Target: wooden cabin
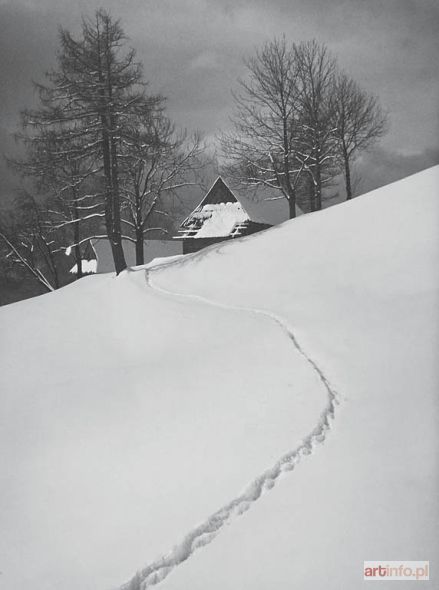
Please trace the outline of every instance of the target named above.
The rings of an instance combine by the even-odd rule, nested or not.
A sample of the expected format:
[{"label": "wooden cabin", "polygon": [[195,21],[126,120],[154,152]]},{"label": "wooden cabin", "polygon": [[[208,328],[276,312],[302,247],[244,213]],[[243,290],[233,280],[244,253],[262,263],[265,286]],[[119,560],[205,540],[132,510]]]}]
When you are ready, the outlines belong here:
[{"label": "wooden cabin", "polygon": [[[88,242],[83,254],[82,265],[84,274],[105,273],[109,273],[114,272],[114,265],[113,256],[110,243],[107,238],[99,238],[97,239],[92,239]],[[154,259],[173,257],[178,256],[182,254],[182,244],[173,240],[144,240],[144,261],[146,265]],[[128,267],[132,267],[136,265],[136,258],[135,243],[123,239],[122,244],[126,262]],[[77,273],[77,266],[75,262],[70,271],[73,275]],[[69,255],[73,258],[73,254],[69,251]]]},{"label": "wooden cabin", "polygon": [[271,227],[269,224],[252,220],[240,201],[233,193],[221,177],[218,177],[202,201],[182,223],[175,239],[183,241],[183,254],[191,253],[213,244],[252,234]]}]

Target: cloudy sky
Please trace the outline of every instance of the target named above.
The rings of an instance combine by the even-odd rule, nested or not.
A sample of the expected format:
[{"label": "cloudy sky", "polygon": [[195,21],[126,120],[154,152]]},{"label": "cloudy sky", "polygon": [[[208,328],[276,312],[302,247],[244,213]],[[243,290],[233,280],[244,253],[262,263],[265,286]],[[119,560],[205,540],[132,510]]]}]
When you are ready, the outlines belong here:
[{"label": "cloudy sky", "polygon": [[[252,54],[257,46],[276,35],[285,34],[290,40],[299,41],[314,38],[327,44],[344,68],[365,88],[379,95],[383,106],[390,112],[391,130],[377,149],[363,160],[361,171],[364,191],[439,162],[439,2],[435,0],[26,0],[0,0],[0,150],[6,153],[12,149],[10,134],[17,126],[19,110],[32,104],[34,97],[31,80],[41,80],[44,71],[54,64],[59,24],[74,31],[79,28],[81,14],[91,14],[97,7],[104,7],[121,20],[132,46],[136,48],[152,90],[165,94],[168,98],[169,111],[179,124],[190,129],[199,129],[210,139],[218,130],[226,128],[233,106],[231,91],[243,70],[242,58]],[[0,178],[0,191],[5,195],[11,186],[6,175]]]}]

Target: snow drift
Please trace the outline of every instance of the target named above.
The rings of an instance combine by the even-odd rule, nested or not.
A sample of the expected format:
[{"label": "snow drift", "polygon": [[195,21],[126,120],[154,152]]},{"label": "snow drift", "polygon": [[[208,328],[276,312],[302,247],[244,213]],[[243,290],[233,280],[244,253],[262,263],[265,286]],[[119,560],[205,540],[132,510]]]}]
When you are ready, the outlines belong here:
[{"label": "snow drift", "polygon": [[[431,560],[436,556],[438,419],[436,351],[438,344],[438,208],[439,166],[342,205],[289,222],[257,235],[223,244],[148,270],[127,271],[117,279],[111,276],[90,277],[52,294],[1,309],[2,349],[2,458],[0,566],[4,588],[51,590],[116,588],[138,571],[143,588],[160,581],[167,590],[244,588],[357,589],[362,583],[362,560]],[[317,449],[275,488],[283,458],[290,458],[294,468],[307,446]],[[331,395],[336,389],[343,404],[329,435],[323,416],[332,416]]]}]

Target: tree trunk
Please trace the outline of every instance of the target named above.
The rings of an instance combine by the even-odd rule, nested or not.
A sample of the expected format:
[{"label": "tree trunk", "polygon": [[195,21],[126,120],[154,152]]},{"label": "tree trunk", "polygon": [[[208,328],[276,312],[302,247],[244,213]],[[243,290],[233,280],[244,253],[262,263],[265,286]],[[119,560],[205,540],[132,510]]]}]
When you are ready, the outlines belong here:
[{"label": "tree trunk", "polygon": [[283,147],[284,153],[283,162],[285,179],[286,191],[288,194],[289,218],[292,219],[296,217],[296,196],[295,185],[291,184],[290,172],[289,157],[288,153],[289,148],[288,133],[288,118],[285,112],[285,107],[283,104]]},{"label": "tree trunk", "polygon": [[289,214],[289,219],[292,219],[296,217],[296,206],[295,199],[294,195],[293,197],[290,196],[289,200],[288,198]]},{"label": "tree trunk", "polygon": [[113,107],[112,66],[111,53],[108,46],[108,21],[106,25],[107,39],[107,44],[105,53],[106,61],[107,101],[108,115],[109,130],[107,128],[109,143],[109,151],[110,159],[112,196],[113,210],[113,243],[112,247],[116,273],[117,275],[124,270],[127,266],[122,245],[121,214],[121,207],[118,176],[118,164],[116,142],[115,138],[116,126],[116,118]]},{"label": "tree trunk", "polygon": [[320,162],[316,162],[315,181],[315,210],[322,210],[322,187],[321,170],[321,166]]},{"label": "tree trunk", "polygon": [[73,224],[74,228],[74,248],[77,270],[76,274],[76,278],[78,279],[82,278],[83,274],[82,267],[82,257],[80,243],[80,228],[79,215],[77,203],[76,198],[76,194],[74,194],[74,215],[75,223]]},{"label": "tree trunk", "polygon": [[309,202],[310,212],[312,212],[316,211],[315,200],[316,192],[314,179],[312,174],[308,170],[308,172],[305,185],[307,193],[309,197]]},{"label": "tree trunk", "polygon": [[141,229],[140,231],[136,231],[136,265],[143,265],[144,263],[144,247],[143,232]]},{"label": "tree trunk", "polygon": [[76,262],[77,267],[76,278],[79,279],[83,277],[82,264],[82,260],[81,249],[79,245],[75,245],[74,249]]},{"label": "tree trunk", "polygon": [[142,217],[142,206],[139,185],[134,181],[135,189],[135,206],[134,221],[136,240],[136,265],[144,265],[144,235],[143,230],[145,221]]},{"label": "tree trunk", "polygon": [[348,200],[352,199],[353,195],[352,194],[351,177],[350,170],[349,157],[346,152],[343,155],[344,159],[345,173],[346,198]]},{"label": "tree trunk", "polygon": [[118,274],[127,268],[125,257],[122,244],[121,229],[120,204],[120,200],[116,190],[113,188],[111,192],[112,200],[112,221],[111,244],[116,273]]},{"label": "tree trunk", "polygon": [[292,219],[296,217],[296,191],[293,187],[290,180],[289,175],[287,172],[286,177],[286,185],[288,195],[287,200],[288,198],[289,212],[289,218]]},{"label": "tree trunk", "polygon": [[[111,112],[111,68],[108,59],[108,47],[104,47],[106,58],[106,64],[102,64],[100,42],[98,38],[99,79],[101,84],[100,94],[101,102],[100,106],[101,110],[100,114],[102,129],[102,146],[104,175],[106,183],[105,206],[105,216],[107,233],[110,243],[112,251],[116,274],[122,272],[127,266],[122,245],[121,234],[120,200],[117,179],[117,165],[115,145],[113,136],[114,130],[114,122]],[[104,79],[104,65],[106,69],[107,92],[107,97],[103,85]]]},{"label": "tree trunk", "polygon": [[127,266],[124,254],[121,238],[116,236],[115,239],[111,240],[111,245],[115,267],[115,270],[117,275],[127,268]]},{"label": "tree trunk", "polygon": [[53,276],[54,288],[57,289],[61,286],[60,285],[57,266],[56,263],[55,258],[50,248],[48,248],[48,256],[50,261],[50,265],[52,269]]},{"label": "tree trunk", "polygon": [[121,208],[119,188],[118,175],[117,154],[116,143],[113,135],[115,124],[114,118],[110,116],[111,128],[110,140],[112,191],[113,203],[113,254],[117,274],[126,269],[127,266],[122,245],[121,214]]},{"label": "tree trunk", "polygon": [[118,185],[114,186],[114,180],[113,176],[114,168],[112,164],[112,152],[111,139],[109,136],[107,122],[105,115],[102,115],[102,148],[103,154],[104,174],[106,183],[105,206],[105,217],[107,233],[111,246],[116,273],[117,275],[124,270],[127,266],[122,245],[121,232],[120,203],[118,189]]}]

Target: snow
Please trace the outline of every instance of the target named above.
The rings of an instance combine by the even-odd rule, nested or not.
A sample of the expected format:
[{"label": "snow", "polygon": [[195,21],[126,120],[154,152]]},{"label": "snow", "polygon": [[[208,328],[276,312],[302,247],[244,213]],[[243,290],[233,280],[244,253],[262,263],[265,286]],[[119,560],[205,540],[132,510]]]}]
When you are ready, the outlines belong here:
[{"label": "snow", "polygon": [[[215,542],[180,566],[161,586],[167,590],[187,589],[262,588],[359,588],[363,559],[430,559],[434,567],[438,551],[437,524],[439,513],[437,504],[438,392],[439,377],[437,364],[439,288],[437,265],[439,250],[439,166],[373,192],[354,201],[286,223],[259,236],[242,240],[239,246],[223,245],[156,273],[154,281],[164,289],[213,298],[223,304],[252,306],[274,312],[290,322],[302,347],[312,355],[342,400],[340,413],[323,448],[242,518],[216,538]],[[437,588],[437,581],[425,582],[425,587]],[[246,280],[236,280],[240,272]],[[412,582],[399,582],[405,588]]]},{"label": "snow", "polygon": [[[238,202],[231,202],[212,204],[207,204],[196,210],[190,216],[189,221],[195,224],[193,229],[190,224],[186,225],[182,235],[189,232],[192,238],[201,238],[222,237],[229,236],[236,226],[250,220],[249,216],[240,203]],[[200,223],[201,227],[197,229]]]},{"label": "snow", "polygon": [[[363,560],[430,560],[433,577],[437,549],[438,416],[436,351],[438,347],[439,166],[342,205],[289,222],[265,232],[209,248],[200,252],[113,276],[93,275],[53,293],[0,309],[2,371],[0,375],[1,404],[0,534],[1,588],[52,590],[117,589],[139,570],[144,589],[155,583],[167,590],[267,589],[335,590],[361,587]],[[435,579],[422,587],[435,588]]]},{"label": "snow", "polygon": [[[118,279],[100,274],[80,280],[63,290],[0,310],[1,332],[9,334],[2,345],[3,370],[1,375],[2,407],[2,483],[0,487],[2,583],[19,590],[33,586],[39,590],[111,588],[127,579],[146,561],[165,551],[186,531],[222,506],[290,448],[308,434],[328,401],[319,379],[300,354],[292,355],[290,340],[270,319],[180,300],[159,293],[147,286],[144,271],[123,273]],[[268,357],[276,358],[270,371],[263,365]],[[233,460],[239,450],[240,462]]]},{"label": "snow", "polygon": [[178,254],[173,256],[165,256],[153,258],[148,264],[138,266],[133,268],[137,270],[142,268],[147,269],[153,268],[157,266],[163,266],[163,264],[168,264],[182,259],[184,255],[182,254]]}]

